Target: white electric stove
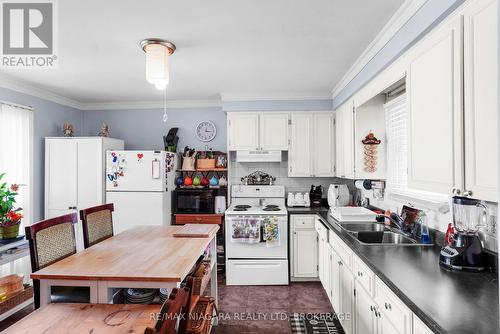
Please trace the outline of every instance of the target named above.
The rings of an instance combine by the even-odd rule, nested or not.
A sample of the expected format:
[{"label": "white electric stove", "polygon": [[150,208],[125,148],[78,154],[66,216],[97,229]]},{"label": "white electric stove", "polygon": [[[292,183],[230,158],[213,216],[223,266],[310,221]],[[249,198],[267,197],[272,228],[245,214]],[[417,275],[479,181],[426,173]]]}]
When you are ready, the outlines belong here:
[{"label": "white electric stove", "polygon": [[[226,258],[226,285],[288,285],[288,229],[287,212],[285,204],[285,186],[271,185],[232,185],[231,190],[231,205],[225,212]],[[270,242],[266,231],[270,229],[274,231],[273,238]]]}]

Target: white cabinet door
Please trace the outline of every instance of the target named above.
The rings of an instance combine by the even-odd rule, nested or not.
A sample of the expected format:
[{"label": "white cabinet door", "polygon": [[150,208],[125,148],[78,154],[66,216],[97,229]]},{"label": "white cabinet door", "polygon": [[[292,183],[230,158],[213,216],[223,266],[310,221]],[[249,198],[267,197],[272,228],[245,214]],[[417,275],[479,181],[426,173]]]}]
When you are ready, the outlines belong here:
[{"label": "white cabinet door", "polygon": [[316,113],[314,117],[313,143],[314,147],[313,158],[313,173],[315,177],[331,177],[335,176],[335,157],[334,153],[335,149],[335,140],[334,121],[335,117],[333,113]]},{"label": "white cabinet door", "polygon": [[104,158],[102,150],[102,139],[79,139],[77,142],[78,150],[77,169],[78,173],[77,177],[78,191],[78,208],[83,209],[102,204],[103,202],[104,181],[103,162]]},{"label": "white cabinet door", "polygon": [[329,295],[332,306],[334,310],[337,314],[341,314],[341,292],[340,294],[341,286],[341,261],[339,257],[332,247],[330,247],[330,293]]},{"label": "white cabinet door", "polygon": [[355,175],[354,170],[354,118],[352,101],[350,101],[345,103],[336,110],[335,119],[335,136],[336,138],[335,143],[336,153],[335,151],[336,171],[335,176],[343,178],[354,178]]},{"label": "white cabinet door", "polygon": [[313,128],[313,116],[312,112],[307,114],[291,114],[291,140],[288,158],[289,167],[288,176],[293,177],[311,177],[313,174],[313,138],[312,134]]},{"label": "white cabinet door", "polygon": [[342,327],[343,327],[346,334],[353,334],[355,329],[354,328],[354,321],[355,307],[354,298],[355,280],[354,276],[341,261],[340,270],[341,277],[340,282],[340,301],[341,299],[340,312],[345,316],[341,320]]},{"label": "white cabinet door", "polygon": [[388,320],[387,316],[381,313],[379,313],[379,315],[377,319],[377,334],[403,334],[404,332],[400,330],[396,329],[396,327]]},{"label": "white cabinet door", "polygon": [[344,155],[343,138],[343,130],[342,126],[343,120],[342,106],[336,110],[335,115],[335,174],[336,177],[345,177]]},{"label": "white cabinet door", "polygon": [[497,0],[480,0],[474,2],[466,9],[464,17],[464,71],[465,115],[465,190],[472,192],[472,197],[495,202],[498,201],[498,96],[497,60],[498,62],[497,5]]},{"label": "white cabinet door", "polygon": [[355,175],[354,164],[355,151],[354,153],[354,115],[352,102],[347,102],[343,108],[342,112],[343,114],[341,127],[343,132],[343,140],[342,144],[344,149],[343,155],[344,169],[344,174],[346,178],[354,179]]},{"label": "white cabinet door", "polygon": [[238,150],[259,150],[259,117],[258,113],[230,113],[228,116],[228,148],[233,151]]},{"label": "white cabinet door", "polygon": [[457,20],[428,35],[412,53],[408,71],[407,87],[409,115],[408,124],[408,184],[410,188],[449,194],[453,188],[462,188],[463,171],[462,164],[462,121],[461,70],[462,66],[461,57],[461,21]]},{"label": "white cabinet door", "polygon": [[329,289],[328,288],[325,284],[326,280],[326,275],[327,267],[325,267],[325,258],[328,258],[328,253],[325,253],[325,241],[319,234],[318,236],[318,276],[325,290]]},{"label": "white cabinet door", "polygon": [[293,277],[318,277],[317,266],[317,256],[318,252],[317,243],[317,233],[314,229],[306,230],[298,229],[294,231],[293,250]]},{"label": "white cabinet door", "polygon": [[289,113],[260,113],[259,129],[260,149],[265,150],[288,150],[288,127]]},{"label": "white cabinet door", "polygon": [[415,315],[413,315],[413,334],[433,334],[433,332]]},{"label": "white cabinet door", "polygon": [[323,256],[322,260],[323,260],[322,264],[318,265],[323,266],[324,270],[323,271],[323,284],[325,291],[329,292],[330,286],[330,256],[330,246],[327,239],[325,238],[321,245],[323,248]]},{"label": "white cabinet door", "polygon": [[45,213],[46,219],[76,211],[77,203],[77,141],[69,139],[46,139],[45,170],[46,168],[45,179],[45,207],[46,209]]},{"label": "white cabinet door", "polygon": [[355,309],[356,309],[355,315],[356,333],[365,334],[371,334],[376,332],[376,320],[374,314],[373,307],[374,309],[374,303],[370,295],[361,287],[356,287]]}]

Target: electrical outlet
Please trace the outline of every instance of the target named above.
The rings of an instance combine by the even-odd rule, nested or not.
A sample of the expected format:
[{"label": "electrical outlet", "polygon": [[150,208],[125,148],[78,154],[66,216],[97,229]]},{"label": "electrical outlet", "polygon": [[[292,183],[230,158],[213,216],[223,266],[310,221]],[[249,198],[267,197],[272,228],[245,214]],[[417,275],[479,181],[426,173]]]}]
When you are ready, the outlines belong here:
[{"label": "electrical outlet", "polygon": [[490,215],[488,220],[486,224],[485,231],[488,234],[492,236],[497,237],[497,217],[493,215]]}]

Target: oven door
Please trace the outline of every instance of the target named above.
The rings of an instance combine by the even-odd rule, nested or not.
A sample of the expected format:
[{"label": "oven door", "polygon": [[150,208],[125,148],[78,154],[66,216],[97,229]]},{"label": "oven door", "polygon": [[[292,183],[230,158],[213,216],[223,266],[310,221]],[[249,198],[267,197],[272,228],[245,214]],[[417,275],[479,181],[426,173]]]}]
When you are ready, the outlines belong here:
[{"label": "oven door", "polygon": [[[288,238],[287,233],[287,215],[254,216],[238,215],[227,215],[225,218],[226,254],[228,259],[287,259],[287,242]],[[278,230],[278,235],[279,243],[277,240],[270,242],[264,240],[263,233],[264,226],[263,222],[266,217],[272,219],[277,224]],[[259,237],[256,237],[254,231],[242,238],[239,229],[241,225],[246,219],[255,220],[259,220],[261,225]]]},{"label": "oven door", "polygon": [[177,189],[173,191],[172,202],[172,210],[174,214],[210,214],[215,213],[215,194],[214,190],[210,189]]}]

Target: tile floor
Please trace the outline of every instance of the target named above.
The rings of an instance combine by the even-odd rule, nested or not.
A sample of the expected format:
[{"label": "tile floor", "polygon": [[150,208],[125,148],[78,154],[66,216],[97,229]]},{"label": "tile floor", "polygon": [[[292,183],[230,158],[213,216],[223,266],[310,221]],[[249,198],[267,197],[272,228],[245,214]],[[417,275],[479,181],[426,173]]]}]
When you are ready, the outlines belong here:
[{"label": "tile floor", "polygon": [[327,296],[319,282],[292,283],[288,286],[226,286],[222,277],[219,281],[219,306],[220,322],[214,334],[236,333],[241,334],[291,334],[288,318],[289,313],[331,313],[333,310]]},{"label": "tile floor", "polygon": [[[219,314],[221,314],[219,326],[214,330],[215,334],[272,334],[291,334],[288,318],[289,313],[329,313],[333,312],[327,296],[319,282],[292,283],[288,286],[226,286],[223,275],[219,280]],[[0,332],[25,316],[32,312],[32,306],[30,306],[0,323]]]}]

